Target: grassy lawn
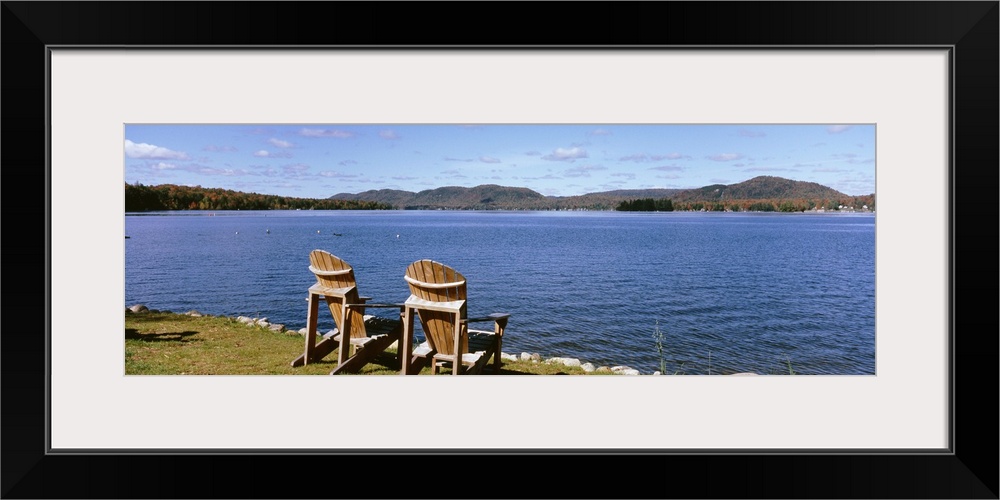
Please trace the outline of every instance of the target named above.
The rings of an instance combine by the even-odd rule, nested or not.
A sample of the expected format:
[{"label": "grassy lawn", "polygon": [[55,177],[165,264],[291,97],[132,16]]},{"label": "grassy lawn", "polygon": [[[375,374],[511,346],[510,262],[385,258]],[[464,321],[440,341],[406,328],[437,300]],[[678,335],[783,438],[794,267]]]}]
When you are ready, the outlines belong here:
[{"label": "grassy lawn", "polygon": [[[198,317],[166,312],[149,312],[125,315],[125,366],[127,375],[268,375],[327,375],[336,367],[337,351],[332,352],[320,362],[293,368],[289,363],[304,352],[304,337],[296,332],[275,332],[262,327],[243,324],[233,318],[205,316]],[[587,374],[582,368],[526,361],[505,361],[500,375],[528,375]],[[392,368],[392,354],[386,354],[365,366],[360,373],[369,375],[398,374],[398,370]],[[429,374],[429,368],[425,368],[420,374]]]}]

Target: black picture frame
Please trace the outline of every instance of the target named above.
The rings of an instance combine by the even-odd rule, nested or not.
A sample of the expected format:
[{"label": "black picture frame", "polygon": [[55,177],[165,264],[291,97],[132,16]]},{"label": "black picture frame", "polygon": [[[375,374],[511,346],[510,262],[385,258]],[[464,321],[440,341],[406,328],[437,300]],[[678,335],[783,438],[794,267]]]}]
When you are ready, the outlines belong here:
[{"label": "black picture frame", "polygon": [[[2,247],[10,269],[30,269],[4,297],[8,311],[2,343],[2,494],[4,498],[143,498],[378,497],[382,498],[498,496],[502,497],[657,498],[998,498],[997,355],[996,274],[981,267],[997,257],[998,97],[998,26],[999,2],[688,2],[554,3],[546,7],[567,13],[568,19],[552,19],[540,3],[106,2],[2,2],[2,7],[3,133],[2,165],[7,169],[7,220],[18,229],[16,240]],[[595,456],[570,453],[455,453],[373,454],[357,457],[298,454],[47,454],[47,342],[48,320],[72,294],[51,289],[47,117],[47,46],[81,47],[127,46],[302,47],[313,46],[604,47],[823,47],[952,47],[951,200],[921,200],[950,211],[950,315],[952,451],[944,454],[748,454],[702,453],[675,455],[619,453]],[[448,489],[439,489],[420,474],[425,463],[470,466],[477,460],[497,469],[497,476],[458,473]],[[336,469],[351,469],[355,462],[373,471],[344,481]],[[375,470],[388,471],[389,480],[378,480]],[[45,268],[45,281],[36,277]]]}]

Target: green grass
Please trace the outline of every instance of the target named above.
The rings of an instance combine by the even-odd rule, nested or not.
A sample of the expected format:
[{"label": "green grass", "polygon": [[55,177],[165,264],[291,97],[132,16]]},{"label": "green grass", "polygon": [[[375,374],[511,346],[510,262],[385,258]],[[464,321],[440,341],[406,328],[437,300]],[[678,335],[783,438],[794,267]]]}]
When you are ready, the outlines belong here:
[{"label": "green grass", "polygon": [[[165,312],[151,312],[125,315],[125,345],[124,358],[126,375],[327,375],[336,367],[337,351],[333,351],[321,361],[300,367],[291,367],[290,362],[304,352],[304,337],[296,332],[275,332],[259,326],[248,326],[232,318],[205,316],[197,317]],[[588,374],[582,368],[538,362],[505,360],[502,364],[501,375],[531,375]],[[371,375],[396,375],[399,370],[392,368],[394,352],[388,351],[361,369],[360,374]],[[430,374],[429,368],[424,368],[420,374]],[[442,373],[450,373],[446,368]]]}]

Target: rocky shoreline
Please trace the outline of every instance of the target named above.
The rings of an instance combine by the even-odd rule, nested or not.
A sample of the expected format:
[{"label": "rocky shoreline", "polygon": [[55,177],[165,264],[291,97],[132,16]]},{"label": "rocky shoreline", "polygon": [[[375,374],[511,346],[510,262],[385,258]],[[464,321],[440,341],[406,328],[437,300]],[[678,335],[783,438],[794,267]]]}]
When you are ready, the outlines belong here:
[{"label": "rocky shoreline", "polygon": [[[625,365],[607,366],[598,366],[588,362],[583,362],[577,358],[561,357],[554,357],[544,358],[538,353],[532,353],[522,352],[518,355],[501,352],[501,359],[508,361],[524,361],[537,363],[560,364],[569,367],[578,367],[589,373],[608,373],[624,375],[641,375],[640,371]],[[291,331],[284,324],[272,323],[266,317],[252,318],[245,316],[215,316],[231,319],[250,327],[265,328],[271,331],[280,333]],[[194,309],[183,313],[176,313],[172,311],[151,309],[142,304],[136,304],[125,308],[125,315],[158,313],[169,314],[178,314],[195,317],[214,317],[211,315],[203,314]],[[325,333],[321,334],[325,339],[336,334],[337,330],[331,330]],[[304,336],[308,330],[304,327],[293,331]],[[661,375],[660,371],[653,371],[651,375]],[[366,320],[373,318],[366,315]]]}]

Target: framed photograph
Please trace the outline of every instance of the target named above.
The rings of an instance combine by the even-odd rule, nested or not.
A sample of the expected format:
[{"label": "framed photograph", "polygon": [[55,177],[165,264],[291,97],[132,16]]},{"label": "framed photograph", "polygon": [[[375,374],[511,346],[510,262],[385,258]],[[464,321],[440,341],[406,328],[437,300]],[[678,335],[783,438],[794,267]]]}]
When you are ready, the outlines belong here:
[{"label": "framed photograph", "polygon": [[[956,279],[972,248],[995,258],[996,240],[993,199],[997,178],[998,2],[666,3],[578,7],[581,18],[600,23],[612,11],[636,26],[612,29],[615,46],[583,34],[566,35],[574,43],[516,43],[459,27],[455,40],[440,42],[451,23],[435,20],[416,29],[405,21],[439,9],[421,5],[334,4],[321,23],[318,4],[3,2],[7,181],[44,184],[44,207],[35,189],[17,190],[11,214],[45,218],[38,227],[46,277],[39,292],[7,299],[12,312],[45,297],[43,312],[4,336],[4,454],[3,496],[203,496],[276,496],[271,490],[320,462],[334,468],[372,460],[420,474],[420,461],[572,460],[574,470],[599,479],[576,485],[561,481],[531,496],[882,497],[997,498],[996,434],[972,416],[995,416],[996,335],[996,317],[956,302],[997,290]],[[839,176],[854,189],[874,185],[875,304],[858,303],[874,311],[873,359],[829,373],[755,377],[479,377],[127,376],[123,369],[122,310],[127,305],[122,186],[137,168],[198,170],[210,163],[191,156],[223,153],[171,149],[146,132],[158,126],[224,148],[232,144],[204,139],[218,129],[234,135],[242,126],[280,129],[254,157],[280,156],[313,131],[369,127],[369,136],[466,124],[494,127],[590,127],[607,132],[628,127],[688,127],[703,141],[709,127],[754,140],[785,127],[811,127],[839,141],[849,129],[859,133],[849,144],[866,155],[827,151],[826,156],[847,165],[869,161],[870,180],[861,169]],[[189,469],[250,463],[273,470],[273,484],[203,485],[149,465],[161,459]],[[619,478],[641,461],[685,471],[675,490],[650,477],[623,491]],[[106,464],[126,455],[125,466],[92,471],[85,484],[54,479],[87,460]],[[544,26],[510,3],[490,23],[518,20],[528,34]],[[348,496],[412,497],[407,480],[375,492],[353,485]],[[456,433],[445,436],[429,431],[431,419],[451,419]],[[564,149],[537,152],[562,161],[583,149],[567,142]],[[694,31],[691,23],[653,23],[657,20],[719,19]],[[242,166],[218,161],[213,172],[221,179]],[[517,481],[546,478],[546,471],[519,469]],[[956,232],[959,213],[984,229]],[[500,160],[483,152],[479,164],[496,165]],[[628,155],[607,143],[605,156]],[[847,254],[833,247],[816,258]],[[651,266],[649,275],[668,274],[666,267]],[[456,484],[479,486],[471,477]],[[720,473],[740,481],[717,481]]]}]

